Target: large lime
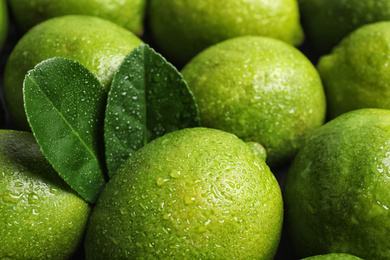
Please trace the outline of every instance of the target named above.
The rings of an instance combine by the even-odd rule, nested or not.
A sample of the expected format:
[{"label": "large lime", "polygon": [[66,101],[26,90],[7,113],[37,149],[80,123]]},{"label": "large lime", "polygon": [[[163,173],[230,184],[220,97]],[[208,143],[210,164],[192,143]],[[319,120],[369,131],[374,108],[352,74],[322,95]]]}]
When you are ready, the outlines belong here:
[{"label": "large lime", "polygon": [[295,158],[286,178],[284,189],[284,197],[286,213],[286,224],[292,245],[301,257],[338,252],[351,254],[366,259],[374,259],[381,260],[390,259],[390,242],[388,238],[390,229],[390,110],[380,109],[361,109],[346,113],[330,121],[313,134]]},{"label": "large lime", "polygon": [[8,130],[0,130],[0,242],[0,259],[69,259],[79,247],[83,240],[84,233],[92,207],[76,194],[59,176],[44,158],[34,138],[31,133]]},{"label": "large lime", "polygon": [[199,109],[202,126],[217,128],[235,134],[240,138],[246,141],[254,141],[263,145],[267,151],[267,162],[271,167],[285,163],[294,156],[311,130],[323,125],[326,110],[325,97],[321,81],[317,71],[307,58],[294,47],[276,39],[258,36],[243,36],[227,40],[212,46],[201,52],[186,65],[181,71],[196,99]]},{"label": "large lime", "polygon": [[256,35],[267,36],[277,38],[294,45],[299,45],[303,39],[303,34],[299,19],[299,13],[297,0],[257,0],[253,1],[241,0],[215,1],[205,0],[150,0],[148,19],[152,38],[156,47],[167,59],[180,67],[187,62],[200,51],[209,46],[229,38],[245,35]]},{"label": "large lime", "polygon": [[46,59],[54,57],[62,57],[72,59],[78,61],[93,73],[100,81],[106,89],[108,89],[114,73],[127,54],[141,43],[141,40],[129,31],[112,22],[95,17],[89,16],[70,15],[50,19],[37,25],[22,37],[17,44],[12,52],[6,65],[4,76],[4,94],[7,107],[12,120],[17,128],[28,130],[29,128],[24,110],[22,89],[23,85],[23,81],[28,70],[32,69],[40,62]]},{"label": "large lime", "polygon": [[120,171],[111,179],[102,193],[94,209],[88,226],[86,238],[86,253],[87,259],[268,259],[273,259],[280,239],[283,215],[283,209],[281,193],[278,183],[265,162],[253,152],[248,145],[233,135],[219,130],[203,128],[191,128],[170,133],[148,144],[142,148],[124,164]]}]

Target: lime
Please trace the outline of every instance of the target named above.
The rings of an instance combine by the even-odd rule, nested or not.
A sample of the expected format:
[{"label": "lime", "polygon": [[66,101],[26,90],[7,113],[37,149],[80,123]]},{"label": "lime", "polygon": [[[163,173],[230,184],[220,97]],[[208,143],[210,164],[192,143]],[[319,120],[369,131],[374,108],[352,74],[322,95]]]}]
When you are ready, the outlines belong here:
[{"label": "lime", "polygon": [[347,37],[328,55],[322,57],[317,66],[324,85],[327,99],[329,118],[334,118],[341,114],[351,110],[362,108],[390,108],[390,21],[388,22],[380,22],[363,26],[353,32]]},{"label": "lime", "polygon": [[299,45],[303,39],[303,33],[299,19],[299,13],[297,0],[259,0],[255,1],[239,0],[218,1],[202,0],[151,0],[148,10],[148,20],[150,27],[150,32],[156,48],[170,61],[180,67],[186,63],[199,52],[209,46],[229,38],[246,35],[257,35],[273,37],[294,45]]},{"label": "lime", "polygon": [[41,61],[54,57],[60,57],[72,59],[78,61],[93,73],[100,81],[106,89],[108,89],[114,73],[123,60],[125,56],[142,42],[139,38],[129,31],[112,22],[97,17],[74,15],[69,15],[50,19],[37,25],[24,35],[19,41],[13,50],[7,62],[4,74],[4,94],[7,107],[12,120],[16,128],[21,129],[28,130],[29,128],[24,110],[22,89],[23,81],[28,70],[32,69]]},{"label": "lime", "polygon": [[3,46],[7,36],[8,30],[8,13],[6,0],[0,0],[0,50],[1,50]]},{"label": "lime", "polygon": [[85,243],[87,259],[210,259],[214,258],[225,259],[273,259],[280,239],[283,216],[283,204],[279,184],[267,165],[253,152],[249,146],[234,135],[216,129],[200,128],[188,128],[167,134],[149,143],[134,154],[108,183],[97,202],[88,225]]},{"label": "lime", "polygon": [[331,254],[313,256],[302,259],[300,260],[361,260],[363,259],[349,254],[339,253],[329,253]]},{"label": "lime", "polygon": [[312,255],[338,252],[351,254],[366,259],[390,259],[390,243],[388,237],[390,230],[390,133],[390,110],[382,109],[370,109],[366,108],[348,112],[328,122],[314,133],[296,156],[286,177],[283,193],[286,213],[285,217],[287,230],[292,244],[299,256],[304,257]]},{"label": "lime", "polygon": [[223,41],[204,50],[191,60],[181,71],[194,95],[199,108],[200,117],[202,126],[215,128],[230,132],[247,142],[252,141],[259,143],[264,146],[267,152],[267,163],[272,167],[283,164],[290,160],[296,153],[309,133],[314,129],[322,125],[325,117],[326,107],[323,87],[317,71],[310,61],[299,51],[294,47],[276,39],[258,36],[242,36]]},{"label": "lime", "polygon": [[390,0],[384,0],[366,1],[358,0],[298,0],[300,10],[302,18],[302,23],[310,48],[316,51],[318,55],[329,53],[333,47],[337,45],[340,41],[350,33],[363,25],[380,21],[390,20]]},{"label": "lime", "polygon": [[138,35],[142,35],[144,30],[143,26],[146,4],[146,0],[103,0],[69,0],[63,1],[41,0],[29,1],[31,0],[9,0],[9,5],[18,28],[23,32],[25,32],[35,25],[48,19],[59,16],[68,15],[86,15],[97,16],[109,20],[122,26]]},{"label": "lime", "polygon": [[75,252],[83,241],[85,229],[92,209],[90,205],[73,192],[48,163],[41,153],[36,141],[31,133],[8,130],[0,130],[0,242],[0,259],[69,259]]}]

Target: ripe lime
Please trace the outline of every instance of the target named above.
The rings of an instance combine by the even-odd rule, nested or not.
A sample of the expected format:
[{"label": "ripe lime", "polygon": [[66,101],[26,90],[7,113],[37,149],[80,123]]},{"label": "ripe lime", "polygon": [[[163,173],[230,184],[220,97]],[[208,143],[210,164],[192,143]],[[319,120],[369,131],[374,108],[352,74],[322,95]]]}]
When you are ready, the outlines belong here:
[{"label": "ripe lime", "polygon": [[8,130],[0,130],[0,242],[0,259],[69,259],[78,248],[82,241],[87,222],[92,209],[90,205],[73,192],[48,163],[41,153],[36,141],[31,133]]},{"label": "ripe lime", "polygon": [[300,260],[363,260],[363,259],[349,254],[339,253],[329,253],[331,254],[313,256],[302,259]]},{"label": "ripe lime", "polygon": [[361,109],[346,113],[330,121],[313,134],[295,158],[285,180],[284,193],[286,224],[291,243],[301,257],[319,254],[324,254],[336,252],[353,254],[364,259],[390,259],[390,243],[388,236],[390,229],[390,141],[390,110],[380,109]]},{"label": "ripe lime", "polygon": [[388,22],[380,22],[363,26],[352,33],[347,37],[335,48],[331,54],[322,57],[319,62],[317,67],[323,82],[326,94],[328,107],[328,115],[330,119],[348,111],[361,108],[383,108],[390,109],[390,36],[390,21]]},{"label": "ripe lime", "polygon": [[69,0],[63,1],[41,0],[29,1],[31,0],[9,0],[9,5],[16,23],[21,31],[25,32],[33,26],[50,18],[72,14],[97,16],[111,21],[124,27],[138,35],[142,35],[144,30],[143,26],[146,4],[146,0],[103,0]]},{"label": "ripe lime", "polygon": [[49,58],[56,57],[60,57],[72,59],[78,61],[93,73],[100,81],[106,89],[108,89],[114,73],[126,55],[141,43],[141,40],[129,31],[118,25],[106,20],[97,17],[87,16],[70,15],[50,19],[37,25],[22,37],[17,44],[11,54],[7,62],[4,74],[4,94],[7,107],[12,120],[16,128],[28,130],[29,128],[24,110],[22,89],[23,81],[28,70],[32,69],[40,62]]},{"label": "ripe lime", "polygon": [[201,52],[188,63],[181,71],[196,99],[199,109],[202,126],[220,129],[234,134],[245,141],[254,141],[263,145],[267,152],[267,162],[271,167],[282,164],[291,159],[297,152],[309,132],[323,124],[326,110],[325,97],[321,81],[317,71],[307,58],[294,47],[276,39],[258,36],[243,36],[227,40],[212,46]]},{"label": "ripe lime", "polygon": [[217,1],[203,0],[151,0],[149,6],[148,13],[151,35],[158,50],[170,61],[180,67],[186,63],[199,52],[209,46],[229,38],[245,35],[256,35],[267,36],[277,38],[294,45],[299,45],[303,39],[303,32],[299,20],[299,13],[297,0],[258,0],[254,1],[240,0]]},{"label": "ripe lime", "polygon": [[200,128],[187,128],[166,135],[153,141],[142,148],[124,164],[120,171],[111,179],[102,193],[94,209],[87,229],[86,240],[86,259],[210,259],[216,257],[222,259],[273,259],[280,239],[283,216],[283,205],[280,188],[277,181],[266,164],[254,153],[248,145],[233,135],[216,129]]},{"label": "ripe lime", "polygon": [[329,53],[333,47],[337,45],[340,41],[350,33],[363,25],[379,21],[390,20],[390,0],[384,0],[367,1],[357,0],[298,0],[300,10],[302,18],[302,24],[310,47],[320,55]]}]

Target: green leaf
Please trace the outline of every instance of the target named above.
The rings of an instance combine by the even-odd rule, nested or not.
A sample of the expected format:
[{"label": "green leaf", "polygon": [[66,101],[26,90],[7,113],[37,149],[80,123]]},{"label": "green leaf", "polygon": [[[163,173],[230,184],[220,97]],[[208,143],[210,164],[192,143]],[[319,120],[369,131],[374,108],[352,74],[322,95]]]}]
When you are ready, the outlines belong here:
[{"label": "green leaf", "polygon": [[103,147],[104,143],[102,129],[103,129],[104,115],[107,95],[99,81],[87,69],[77,62],[62,58],[52,58],[39,64],[26,75],[23,87],[25,110],[31,129],[45,157],[62,178],[82,197],[88,202],[95,203],[99,194],[105,185],[106,179],[100,163],[105,160],[99,153],[99,147]]},{"label": "green leaf", "polygon": [[193,96],[182,76],[177,69],[146,44],[141,44],[126,57],[114,76],[108,96],[104,129],[106,160],[109,177],[113,176],[120,165],[136,151],[150,141],[169,132],[175,131],[183,128],[199,126],[199,119],[198,110]]}]

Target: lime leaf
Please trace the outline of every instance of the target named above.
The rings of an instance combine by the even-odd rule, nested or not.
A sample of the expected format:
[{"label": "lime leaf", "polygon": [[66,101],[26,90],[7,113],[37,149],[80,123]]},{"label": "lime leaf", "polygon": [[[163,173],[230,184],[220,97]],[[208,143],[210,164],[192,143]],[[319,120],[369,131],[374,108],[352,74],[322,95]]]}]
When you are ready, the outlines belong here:
[{"label": "lime leaf", "polygon": [[99,81],[87,69],[77,62],[62,58],[52,58],[39,64],[26,75],[23,88],[25,109],[28,121],[32,131],[41,149],[43,154],[58,173],[69,185],[73,189],[88,202],[95,203],[99,194],[105,185],[106,179],[100,162],[105,160],[99,155],[99,146],[103,147],[102,132],[107,95]]},{"label": "lime leaf", "polygon": [[126,57],[114,76],[108,97],[104,127],[106,161],[109,177],[113,176],[119,166],[137,150],[150,141],[169,132],[175,131],[184,128],[199,126],[199,116],[197,107],[192,93],[178,70],[163,57],[146,44],[141,44]]}]

